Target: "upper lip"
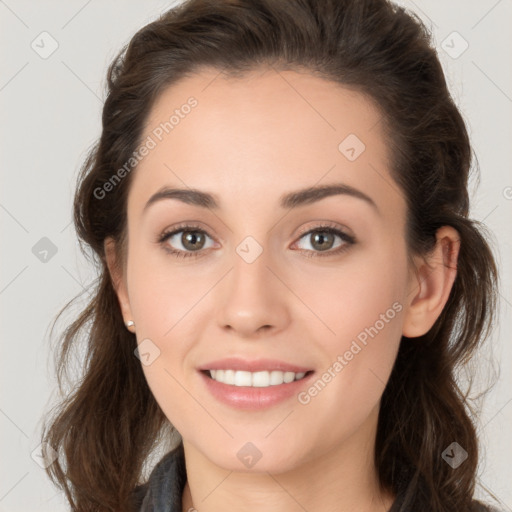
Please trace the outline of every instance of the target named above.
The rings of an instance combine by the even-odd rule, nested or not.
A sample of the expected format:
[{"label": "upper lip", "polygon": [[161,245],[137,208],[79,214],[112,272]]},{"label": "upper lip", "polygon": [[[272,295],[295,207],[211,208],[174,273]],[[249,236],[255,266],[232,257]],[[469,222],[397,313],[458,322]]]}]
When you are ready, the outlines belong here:
[{"label": "upper lip", "polygon": [[288,363],[283,361],[268,359],[246,360],[236,357],[229,357],[231,358],[219,359],[202,365],[199,370],[231,369],[237,371],[247,371],[251,372],[266,371],[278,371],[300,373],[309,371],[312,369],[301,366]]}]

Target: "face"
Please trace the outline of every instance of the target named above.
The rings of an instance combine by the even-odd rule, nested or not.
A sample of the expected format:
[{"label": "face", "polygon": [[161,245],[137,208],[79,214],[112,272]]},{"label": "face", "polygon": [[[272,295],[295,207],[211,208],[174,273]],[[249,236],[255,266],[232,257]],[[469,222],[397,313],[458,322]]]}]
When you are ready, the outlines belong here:
[{"label": "face", "polygon": [[[186,442],[215,464],[231,470],[251,469],[250,459],[261,457],[254,466],[257,471],[286,471],[328,453],[349,449],[358,437],[360,444],[373,439],[381,395],[397,354],[411,285],[405,241],[406,201],[389,173],[389,155],[378,109],[362,94],[309,75],[288,71],[261,70],[240,79],[225,79],[217,70],[204,70],[163,91],[150,113],[143,137],[148,149],[135,170],[128,199],[128,259],[119,296],[125,315],[135,322],[137,339],[145,354],[142,366],[150,388],[164,413]],[[185,191],[154,196],[165,188]],[[297,193],[308,188],[325,188],[323,192]],[[211,196],[191,195],[192,190]],[[209,370],[216,369],[214,381]]]}]

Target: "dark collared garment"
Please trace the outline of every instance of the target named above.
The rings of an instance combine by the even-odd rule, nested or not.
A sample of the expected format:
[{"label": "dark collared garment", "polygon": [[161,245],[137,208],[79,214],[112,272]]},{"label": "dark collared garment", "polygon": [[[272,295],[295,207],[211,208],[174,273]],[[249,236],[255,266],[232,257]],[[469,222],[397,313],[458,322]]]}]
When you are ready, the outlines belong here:
[{"label": "dark collared garment", "polygon": [[[133,512],[182,512],[182,495],[186,482],[186,469],[182,442],[176,448],[165,455],[154,468],[148,480],[145,484],[136,487],[133,494],[134,499]],[[406,478],[404,478],[399,492],[396,499],[389,512],[403,512],[403,510],[411,510],[411,512],[419,512],[427,509],[419,504],[417,499],[408,497]],[[474,500],[473,512],[500,512]],[[402,509],[404,502],[412,500],[410,508]]]}]

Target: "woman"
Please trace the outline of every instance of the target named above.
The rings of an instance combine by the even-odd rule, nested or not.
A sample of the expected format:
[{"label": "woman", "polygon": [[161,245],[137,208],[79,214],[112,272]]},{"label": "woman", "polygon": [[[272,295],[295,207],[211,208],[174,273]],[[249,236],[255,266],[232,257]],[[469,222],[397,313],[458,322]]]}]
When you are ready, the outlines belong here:
[{"label": "woman", "polygon": [[[443,72],[424,25],[404,10],[384,0],[189,0],[139,31],[109,69],[101,139],[85,163],[75,199],[75,222],[80,239],[98,255],[100,278],[96,294],[85,311],[66,331],[60,362],[62,369],[74,340],[87,328],[88,364],[75,393],[62,403],[42,439],[63,455],[48,468],[49,476],[64,489],[73,510],[203,510],[472,511],[490,509],[473,499],[478,458],[477,434],[454,374],[488,335],[495,314],[497,270],[482,228],[469,218],[468,179],[472,152],[465,125],[448,92]],[[167,452],[146,481],[141,477],[153,452],[160,445]]]}]

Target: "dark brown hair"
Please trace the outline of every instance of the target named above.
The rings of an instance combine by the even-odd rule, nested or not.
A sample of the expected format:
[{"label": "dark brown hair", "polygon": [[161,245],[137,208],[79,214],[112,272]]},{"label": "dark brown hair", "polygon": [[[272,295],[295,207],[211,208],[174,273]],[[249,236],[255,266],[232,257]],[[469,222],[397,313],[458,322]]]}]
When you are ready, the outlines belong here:
[{"label": "dark brown hair", "polygon": [[[93,192],[109,181],[116,170],[124,166],[140,143],[145,121],[156,98],[164,88],[206,67],[237,77],[262,66],[307,72],[357,90],[370,97],[380,109],[385,136],[393,147],[390,172],[408,202],[407,237],[409,255],[427,255],[434,247],[436,230],[443,225],[453,226],[460,235],[461,246],[456,278],[446,306],[430,332],[416,339],[402,338],[397,360],[382,398],[375,452],[376,467],[382,486],[397,493],[405,480],[408,484],[403,510],[468,511],[474,491],[478,459],[478,443],[469,403],[456,382],[456,369],[467,363],[480,344],[489,336],[496,310],[498,275],[493,255],[484,235],[485,227],[469,218],[468,180],[472,162],[472,152],[464,122],[451,97],[428,30],[416,16],[385,0],[188,0],[138,31],[108,68],[108,94],[103,111],[101,136],[82,167],[74,204],[74,221],[84,252],[91,248],[100,274],[88,306],[64,332],[57,362],[58,383],[69,362],[69,353],[84,333],[86,344],[85,368],[79,382],[60,404],[42,431],[42,439],[59,452],[59,458],[46,470],[51,479],[64,490],[74,511],[129,510],[132,489],[140,483],[145,462],[157,444],[173,430],[151,393],[135,353],[136,337],[126,330],[105,259],[104,240],[111,235],[118,242],[120,262],[126,259],[127,199],[133,172],[127,174],[107,195],[99,200]],[[455,470],[440,455],[455,440],[468,452],[468,459]]]}]

